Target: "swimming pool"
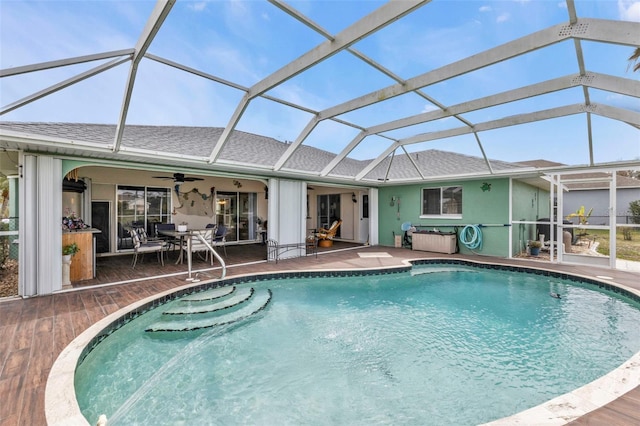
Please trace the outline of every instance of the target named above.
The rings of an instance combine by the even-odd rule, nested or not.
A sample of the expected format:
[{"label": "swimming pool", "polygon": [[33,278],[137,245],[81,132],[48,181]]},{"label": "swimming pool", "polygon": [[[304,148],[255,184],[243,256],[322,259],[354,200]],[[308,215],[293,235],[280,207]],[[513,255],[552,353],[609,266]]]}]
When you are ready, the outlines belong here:
[{"label": "swimming pool", "polygon": [[[164,333],[144,332],[180,302],[174,300],[125,324],[88,353],[76,371],[76,388],[82,413],[93,423],[99,414],[106,413],[111,424],[157,423],[214,424],[361,424],[382,423],[405,424],[475,424],[506,416],[540,403],[589,382],[615,368],[640,349],[637,325],[640,315],[637,304],[588,286],[552,277],[481,269],[452,265],[416,266],[411,273],[307,280],[291,279],[236,284],[239,290],[250,286],[260,293],[270,289],[274,296],[267,308],[246,321],[199,331]],[[561,299],[550,298],[549,292],[560,293]]]}]

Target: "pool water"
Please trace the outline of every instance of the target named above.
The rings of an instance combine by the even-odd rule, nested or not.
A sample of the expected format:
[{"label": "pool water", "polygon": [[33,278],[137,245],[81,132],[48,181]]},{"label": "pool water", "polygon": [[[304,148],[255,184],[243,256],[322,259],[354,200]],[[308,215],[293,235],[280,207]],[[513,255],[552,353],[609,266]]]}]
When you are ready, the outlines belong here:
[{"label": "pool water", "polygon": [[[249,319],[230,325],[197,331],[148,333],[143,330],[179,301],[173,301],[134,319],[108,337],[88,354],[76,371],[76,394],[83,414],[93,425],[100,414],[107,414],[110,426],[143,424],[218,425],[314,425],[337,424],[361,425],[382,424],[407,425],[478,424],[511,415],[583,385],[611,371],[640,350],[640,310],[638,305],[590,286],[539,275],[462,267],[421,266],[408,273],[356,277],[271,280],[238,285],[273,291],[269,307]],[[561,299],[550,297],[550,292],[561,294]]]}]

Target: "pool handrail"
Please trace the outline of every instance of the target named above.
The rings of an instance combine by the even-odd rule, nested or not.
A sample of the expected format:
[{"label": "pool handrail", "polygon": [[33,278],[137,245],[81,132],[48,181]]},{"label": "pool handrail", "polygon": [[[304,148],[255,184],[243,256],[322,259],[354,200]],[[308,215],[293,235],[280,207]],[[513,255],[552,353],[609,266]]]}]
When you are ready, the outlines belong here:
[{"label": "pool handrail", "polygon": [[[220,279],[224,279],[226,275],[226,264],[223,259],[215,250],[202,234],[197,232],[193,234],[205,245],[205,246],[220,263],[222,272]],[[187,281],[193,281],[192,274],[192,268],[191,245],[191,241],[190,237],[187,241],[188,247],[188,274]]]}]

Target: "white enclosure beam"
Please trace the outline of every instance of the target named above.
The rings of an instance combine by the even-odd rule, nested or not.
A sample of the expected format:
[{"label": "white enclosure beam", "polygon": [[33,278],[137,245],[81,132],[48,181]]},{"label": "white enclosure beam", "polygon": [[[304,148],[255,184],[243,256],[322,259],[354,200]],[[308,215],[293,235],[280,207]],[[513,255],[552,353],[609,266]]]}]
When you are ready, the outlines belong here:
[{"label": "white enclosure beam", "polygon": [[593,113],[597,115],[624,122],[636,127],[640,126],[640,112],[599,103],[600,104],[592,104],[588,107],[584,107],[585,111]]},{"label": "white enclosure beam", "polygon": [[564,106],[528,113],[515,115],[476,124],[473,130],[463,127],[456,128],[433,132],[425,133],[399,140],[399,144],[410,144],[428,141],[471,133],[474,131],[486,131],[515,125],[528,123],[585,112],[585,107],[582,103],[572,105]]},{"label": "white enclosure beam", "polygon": [[[249,88],[219,77],[178,63],[159,56],[147,53],[144,58],[146,58],[194,75],[247,93],[249,92]],[[259,97],[264,99],[278,103],[292,108],[312,114],[317,114],[318,111],[281,99],[268,95],[264,94]],[[340,119],[333,118],[332,121],[352,127],[359,128],[359,126]]]},{"label": "white enclosure beam", "polygon": [[[476,124],[474,128],[462,127],[433,132],[419,134],[409,138],[401,139],[397,144],[404,145],[452,137],[477,132],[489,130],[553,118],[576,114],[584,112],[584,105],[580,104],[572,105],[524,114],[506,117],[501,119]],[[360,180],[372,170],[388,156],[389,152],[396,149],[398,145],[394,144],[388,148],[374,160],[363,169],[354,179]]]},{"label": "white enclosure beam", "polygon": [[472,100],[448,107],[446,111],[436,110],[376,125],[367,129],[368,134],[375,134],[449,117],[455,114],[461,114],[529,98],[582,85],[586,86],[636,97],[640,96],[640,81],[627,79],[593,72],[589,72],[585,75],[573,74],[519,88]]},{"label": "white enclosure beam", "polygon": [[177,0],[158,0],[136,44],[133,55],[125,89],[120,113],[116,128],[113,150],[115,152],[119,151],[125,124],[139,64],[173,6]]},{"label": "white enclosure beam", "polygon": [[[355,176],[355,180],[357,181],[362,179],[375,168],[379,164],[392,153],[400,146],[398,143],[393,143],[379,155],[376,159],[372,161]],[[386,175],[385,178],[386,181]]]},{"label": "white enclosure beam", "polygon": [[589,40],[630,45],[640,45],[640,23],[594,19],[581,19],[575,25],[559,24],[501,45],[410,79],[406,80],[405,84],[396,84],[370,93],[324,110],[318,115],[321,120],[345,113],[428,86],[518,56],[574,37]]},{"label": "white enclosure beam", "polygon": [[[430,1],[431,0],[406,0],[401,2],[397,1],[387,3],[347,28],[335,36],[299,57],[257,83],[250,88],[248,94],[248,101],[258,96],[343,50],[372,33],[381,29]],[[243,114],[234,114],[214,148],[211,157],[213,163]],[[246,109],[246,105],[239,105],[235,111]],[[288,13],[289,8],[281,7]]]},{"label": "white enclosure beam", "polygon": [[281,169],[286,162],[309,134],[311,133],[318,123],[317,116],[314,116],[305,127],[301,133],[296,139],[287,149],[283,155],[278,159],[273,168],[276,171]]},{"label": "white enclosure beam", "polygon": [[367,132],[361,131],[343,150],[343,151],[332,160],[329,163],[320,173],[320,176],[325,176],[329,173],[358,145],[368,134]]},{"label": "white enclosure beam", "polygon": [[429,0],[406,0],[402,1],[394,1],[387,3],[336,35],[332,40],[328,40],[265,78],[250,88],[250,97],[252,98],[263,93],[343,50],[372,33],[381,29],[429,2]]},{"label": "white enclosure beam", "polygon": [[593,143],[592,125],[591,122],[591,115],[592,114],[588,113],[586,114],[587,126],[588,150],[589,156],[589,163],[590,165],[594,165]]},{"label": "white enclosure beam", "polygon": [[3,107],[0,111],[0,116],[49,95],[93,76],[117,66],[129,60],[129,58],[124,58],[122,59],[117,59],[84,72],[73,77],[51,86]]},{"label": "white enclosure beam", "polygon": [[[313,21],[285,3],[278,0],[268,0],[273,4],[294,18],[323,36],[329,40],[333,41],[334,37],[329,32]],[[349,46],[346,50],[359,59],[383,74],[389,77],[398,83],[404,84],[405,80],[387,68],[383,66],[361,52]],[[445,111],[445,106],[418,89],[415,93]],[[332,169],[325,169],[327,175]],[[456,116],[457,119],[462,119]],[[303,144],[304,138],[301,142]]]},{"label": "white enclosure beam", "polygon": [[17,67],[0,70],[0,78],[50,69],[105,59],[109,59],[126,55],[131,57],[135,49],[122,49],[124,50],[113,51],[64,59]]},{"label": "white enclosure beam", "polygon": [[244,113],[250,101],[248,93],[246,93],[242,98],[236,109],[230,119],[228,125],[224,129],[221,135],[215,145],[209,158],[209,163],[212,163],[216,161],[224,145],[230,136],[236,125]]},{"label": "white enclosure beam", "polygon": [[411,155],[409,154],[404,146],[401,146],[402,150],[406,156],[410,161],[417,172],[420,176],[421,179],[424,179],[425,177],[420,168],[415,161]]}]

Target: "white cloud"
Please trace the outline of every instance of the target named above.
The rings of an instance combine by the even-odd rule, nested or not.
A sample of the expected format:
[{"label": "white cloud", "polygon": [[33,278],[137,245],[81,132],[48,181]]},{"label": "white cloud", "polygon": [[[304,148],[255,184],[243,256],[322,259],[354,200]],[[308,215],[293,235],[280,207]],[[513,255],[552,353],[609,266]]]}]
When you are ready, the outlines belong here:
[{"label": "white cloud", "polygon": [[618,0],[618,8],[620,16],[620,19],[628,21],[640,22],[640,1],[626,0]]},{"label": "white cloud", "polygon": [[509,20],[510,20],[510,14],[506,12],[501,14],[496,18],[496,22],[499,23],[505,22]]},{"label": "white cloud", "polygon": [[489,6],[484,5],[486,6],[481,6],[479,9],[480,12],[488,12],[492,10],[493,9]]},{"label": "white cloud", "polygon": [[557,3],[558,8],[565,9],[567,9],[567,6],[565,1],[561,1]]},{"label": "white cloud", "polygon": [[424,108],[419,112],[421,113],[425,113],[437,110],[439,110],[439,108],[434,105],[429,103],[430,104],[425,104]]},{"label": "white cloud", "polygon": [[196,12],[200,12],[204,10],[205,10],[207,5],[206,2],[192,2],[194,3],[190,3],[186,6],[190,9]]}]

